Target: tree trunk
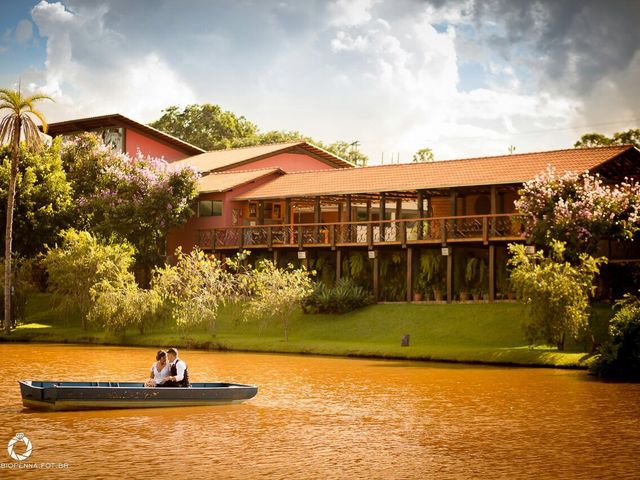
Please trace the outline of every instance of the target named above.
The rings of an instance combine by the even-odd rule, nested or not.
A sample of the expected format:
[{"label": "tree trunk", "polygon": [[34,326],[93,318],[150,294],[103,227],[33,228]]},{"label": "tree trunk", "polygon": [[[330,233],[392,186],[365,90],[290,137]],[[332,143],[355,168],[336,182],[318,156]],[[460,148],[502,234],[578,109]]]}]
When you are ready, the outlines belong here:
[{"label": "tree trunk", "polygon": [[12,237],[13,215],[18,168],[19,146],[21,122],[18,118],[16,129],[13,134],[12,144],[13,156],[12,154],[11,167],[7,200],[6,227],[5,234],[5,266],[4,289],[4,330],[6,334],[10,333],[12,322],[12,305],[11,307],[12,300],[11,296],[12,288]]},{"label": "tree trunk", "polygon": [[559,351],[564,351],[565,335],[563,332],[558,342],[557,343],[557,347]]}]

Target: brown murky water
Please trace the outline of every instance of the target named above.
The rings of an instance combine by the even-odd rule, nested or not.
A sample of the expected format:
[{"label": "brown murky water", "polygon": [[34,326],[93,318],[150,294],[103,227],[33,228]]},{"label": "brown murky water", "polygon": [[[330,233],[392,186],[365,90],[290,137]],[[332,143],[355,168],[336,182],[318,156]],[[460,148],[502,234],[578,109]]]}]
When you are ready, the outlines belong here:
[{"label": "brown murky water", "polygon": [[33,471],[0,469],[1,478],[183,478],[243,479],[254,478],[328,479],[519,478],[640,478],[640,384],[594,382],[583,372],[543,369],[523,369],[444,365],[425,363],[276,355],[183,351],[180,356],[188,363],[193,381],[218,380],[259,384],[258,396],[243,405],[114,411],[38,413],[22,409],[17,379],[94,380],[139,380],[145,378],[155,352],[151,349],[52,345],[0,345],[0,462],[11,462],[4,445],[18,432],[25,432],[34,447],[29,463],[67,463],[69,468]]}]

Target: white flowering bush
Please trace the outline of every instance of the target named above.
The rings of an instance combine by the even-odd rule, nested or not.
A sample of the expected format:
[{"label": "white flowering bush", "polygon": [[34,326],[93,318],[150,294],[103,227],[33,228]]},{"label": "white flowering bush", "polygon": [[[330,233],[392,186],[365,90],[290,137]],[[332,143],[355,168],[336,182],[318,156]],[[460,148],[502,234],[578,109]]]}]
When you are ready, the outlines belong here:
[{"label": "white flowering bush", "polygon": [[640,185],[627,179],[619,184],[609,185],[597,174],[566,172],[560,176],[551,165],[547,170],[525,184],[520,191],[520,197],[516,202],[516,207],[527,219],[527,234],[538,244],[549,244],[553,239],[565,242],[568,256],[575,260],[580,252],[594,252],[598,239],[604,235],[631,240],[639,228]]}]

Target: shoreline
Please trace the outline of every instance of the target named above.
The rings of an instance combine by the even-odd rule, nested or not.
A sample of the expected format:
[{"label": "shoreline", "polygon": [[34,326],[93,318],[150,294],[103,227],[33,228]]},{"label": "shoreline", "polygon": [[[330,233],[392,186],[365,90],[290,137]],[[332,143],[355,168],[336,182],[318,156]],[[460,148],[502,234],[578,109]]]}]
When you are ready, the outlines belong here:
[{"label": "shoreline", "polygon": [[[184,339],[183,343],[180,340],[166,343],[180,349],[216,352],[229,352],[267,354],[317,356],[343,358],[382,360],[391,360],[460,365],[487,366],[518,368],[543,368],[569,370],[584,371],[588,370],[588,361],[595,356],[587,353],[581,354],[586,360],[580,364],[571,363],[565,364],[557,364],[500,360],[492,361],[468,358],[464,359],[448,358],[421,354],[411,355],[409,350],[407,350],[408,355],[360,352],[347,350],[342,353],[329,352],[323,352],[314,348],[295,348],[277,349],[268,348],[260,349],[232,348],[228,345],[212,341],[201,343]],[[105,346],[120,347],[148,348],[153,345],[143,342],[131,342],[103,341],[92,338],[87,341],[67,340],[28,340],[24,338],[14,339],[7,338],[4,334],[0,336],[0,344],[47,345]],[[473,355],[473,351],[466,354]],[[402,347],[408,349],[412,347]]]}]

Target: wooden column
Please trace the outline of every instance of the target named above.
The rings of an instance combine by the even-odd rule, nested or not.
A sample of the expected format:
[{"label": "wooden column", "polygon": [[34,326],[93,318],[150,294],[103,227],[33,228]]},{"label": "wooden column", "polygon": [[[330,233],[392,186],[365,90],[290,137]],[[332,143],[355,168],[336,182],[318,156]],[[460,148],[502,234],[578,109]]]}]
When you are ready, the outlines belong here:
[{"label": "wooden column", "polygon": [[323,243],[323,239],[318,238],[320,237],[319,232],[320,232],[319,225],[321,221],[321,208],[320,197],[316,195],[314,205],[314,221],[315,225],[313,230],[314,234],[315,243]]},{"label": "wooden column", "polygon": [[373,288],[374,300],[377,304],[380,298],[380,278],[379,257],[379,253],[377,250],[375,257],[373,261]]},{"label": "wooden column", "polygon": [[264,225],[265,219],[265,201],[261,200],[258,205],[258,225]]},{"label": "wooden column", "polygon": [[[490,186],[490,215],[497,215],[497,201],[498,203],[497,194],[497,190],[495,186]],[[495,236],[496,222],[495,217],[492,217],[490,224],[489,237]]]},{"label": "wooden column", "polygon": [[340,279],[342,275],[342,254],[341,250],[337,249],[336,252],[336,281],[340,280]]},{"label": "wooden column", "polygon": [[352,202],[351,195],[347,193],[346,198],[346,220],[347,224],[346,229],[346,242],[351,242],[352,237],[352,233],[351,233],[353,229],[351,224],[352,220]]},{"label": "wooden column", "polygon": [[[419,190],[418,193],[417,201],[418,215],[419,219],[424,218],[424,194],[422,190]],[[420,219],[417,226],[417,239],[422,241],[423,237],[423,223]]]},{"label": "wooden column", "polygon": [[[450,195],[450,215],[452,216],[456,216],[457,214],[457,199],[458,195],[456,191],[452,191]],[[455,237],[456,224],[455,220],[451,222],[451,229],[449,237]]]},{"label": "wooden column", "polygon": [[273,250],[273,262],[277,269],[279,257],[279,253],[278,250]]},{"label": "wooden column", "polygon": [[396,199],[395,217],[396,221],[395,223],[396,227],[396,241],[402,241],[402,238],[407,238],[400,233],[404,230],[406,226],[405,223],[400,222],[402,215],[402,199]]},{"label": "wooden column", "polygon": [[446,280],[447,292],[447,303],[451,303],[453,299],[453,256],[450,248],[447,258],[447,276]]},{"label": "wooden column", "polygon": [[[373,228],[372,223],[367,223],[367,243],[370,249],[373,245]],[[366,212],[367,222],[371,222],[372,220],[372,202],[368,199],[366,206]]]},{"label": "wooden column", "polygon": [[386,194],[381,192],[380,197],[380,224],[379,229],[380,241],[385,241],[385,234],[386,226],[385,222],[386,218]]},{"label": "wooden column", "polygon": [[496,284],[495,279],[495,272],[496,268],[495,261],[496,256],[495,251],[495,245],[489,245],[489,263],[488,267],[489,273],[488,277],[489,285],[489,299],[492,303],[495,299],[495,288]]},{"label": "wooden column", "polygon": [[284,215],[283,220],[284,218],[284,223],[293,223],[291,220],[291,212],[292,214],[291,207],[291,200],[292,199],[289,198],[285,199],[285,206]]},{"label": "wooden column", "polygon": [[407,263],[406,270],[407,274],[406,279],[407,285],[406,283],[407,301],[411,302],[413,298],[413,248],[410,247],[406,249],[407,253],[406,260],[407,258]]}]

